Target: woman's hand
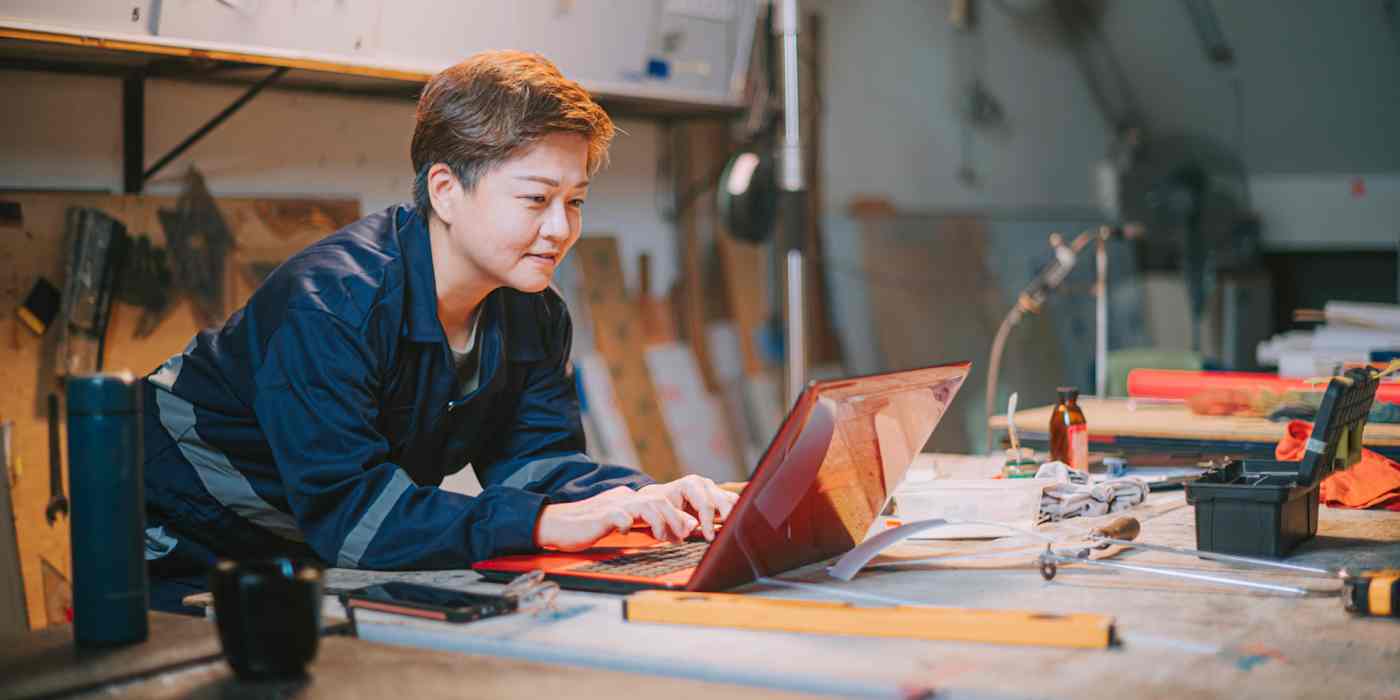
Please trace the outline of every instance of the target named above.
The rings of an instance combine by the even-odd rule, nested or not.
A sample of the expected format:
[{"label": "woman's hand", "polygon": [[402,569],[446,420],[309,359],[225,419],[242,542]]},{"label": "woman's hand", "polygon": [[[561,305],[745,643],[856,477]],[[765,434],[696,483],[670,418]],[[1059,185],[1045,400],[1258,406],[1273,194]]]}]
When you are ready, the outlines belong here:
[{"label": "woman's hand", "polygon": [[688,476],[665,484],[654,484],[635,491],[627,487],[619,487],[580,501],[547,505],[542,511],[536,529],[537,547],[569,551],[586,549],[611,532],[627,533],[637,523],[644,523],[658,540],[682,541],[699,527],[707,540],[713,540],[715,523],[727,517],[737,499],[737,495],[720,489],[710,478]]},{"label": "woman's hand", "polygon": [[721,522],[727,518],[738,498],[737,494],[722,489],[710,479],[695,475],[690,475],[671,482],[646,486],[639,490],[638,494],[659,494],[677,509],[684,509],[698,517],[698,523],[703,535],[707,541],[714,541],[715,523]]},{"label": "woman's hand", "polygon": [[569,551],[585,550],[603,537],[613,532],[626,533],[638,522],[644,523],[658,540],[681,541],[698,525],[696,518],[675,507],[661,494],[644,494],[627,487],[619,487],[580,501],[547,505],[542,510],[536,529],[536,543],[538,547]]}]

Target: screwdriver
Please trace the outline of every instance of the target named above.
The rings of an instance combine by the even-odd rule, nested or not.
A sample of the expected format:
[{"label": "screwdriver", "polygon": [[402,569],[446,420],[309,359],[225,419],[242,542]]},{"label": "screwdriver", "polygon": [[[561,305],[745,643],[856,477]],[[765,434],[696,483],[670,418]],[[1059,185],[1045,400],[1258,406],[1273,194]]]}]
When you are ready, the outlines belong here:
[{"label": "screwdriver", "polygon": [[[1309,594],[1308,589],[1157,566],[1145,566],[1090,559],[1088,547],[1074,554],[1054,551],[1049,546],[1039,558],[1040,572],[1045,581],[1054,580],[1060,564],[1083,564],[1101,568],[1115,569],[1248,588],[1304,597]],[[1104,527],[1091,532],[1089,538],[1094,544],[1093,548],[1100,549],[1113,545],[1157,551],[1181,555],[1225,559],[1232,563],[1274,567],[1281,565],[1276,562],[1202,552],[1195,550],[1134,542],[1141,531],[1140,522],[1131,517],[1119,517]]]},{"label": "screwdriver", "polygon": [[[1092,531],[1090,537],[1097,549],[1114,545],[1202,558],[1240,565],[1286,570],[1298,574],[1340,579],[1342,583],[1341,596],[1346,610],[1359,615],[1400,617],[1400,569],[1367,570],[1356,573],[1190,549],[1149,544],[1134,541],[1140,533],[1140,524],[1134,517],[1117,518],[1105,527]],[[1312,593],[1306,589],[1159,567],[1145,567],[1088,559],[1086,549],[1075,558],[1049,551],[1041,556],[1041,575],[1047,580],[1054,579],[1057,564],[1078,563],[1245,587],[1303,596]]]}]

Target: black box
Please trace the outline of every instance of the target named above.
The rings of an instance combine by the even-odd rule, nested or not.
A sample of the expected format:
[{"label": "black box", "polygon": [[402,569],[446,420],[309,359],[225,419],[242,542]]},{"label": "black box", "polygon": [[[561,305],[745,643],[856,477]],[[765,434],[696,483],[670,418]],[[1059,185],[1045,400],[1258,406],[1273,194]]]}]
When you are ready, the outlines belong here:
[{"label": "black box", "polygon": [[1336,469],[1344,469],[1360,459],[1362,432],[1379,383],[1377,373],[1365,368],[1349,370],[1344,378],[1333,378],[1324,395],[1301,462],[1285,462],[1270,460],[1233,460],[1185,486],[1187,502],[1194,506],[1198,550],[1241,555],[1281,557],[1317,533],[1320,481]]}]

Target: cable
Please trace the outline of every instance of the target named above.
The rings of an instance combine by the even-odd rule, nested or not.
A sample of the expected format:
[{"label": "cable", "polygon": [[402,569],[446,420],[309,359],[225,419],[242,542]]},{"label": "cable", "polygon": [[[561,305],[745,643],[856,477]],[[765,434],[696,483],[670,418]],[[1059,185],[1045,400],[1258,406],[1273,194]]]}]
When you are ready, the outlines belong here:
[{"label": "cable", "polygon": [[[1022,315],[1019,306],[1013,306],[1002,321],[997,332],[989,353],[990,358],[986,388],[986,411],[988,423],[995,412],[1000,368],[1005,344],[1010,332],[1019,322]],[[987,445],[989,454],[994,454],[996,448],[994,432],[988,429],[987,434]],[[1007,415],[1007,421],[1015,420],[1013,416]]]}]

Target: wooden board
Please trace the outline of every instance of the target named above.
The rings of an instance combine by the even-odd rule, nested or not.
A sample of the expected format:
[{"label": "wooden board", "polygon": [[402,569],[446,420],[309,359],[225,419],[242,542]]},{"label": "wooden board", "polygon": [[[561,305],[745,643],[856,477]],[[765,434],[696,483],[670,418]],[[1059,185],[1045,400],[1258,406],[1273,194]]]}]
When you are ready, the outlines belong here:
[{"label": "wooden board", "polygon": [[638,260],[639,276],[637,303],[645,346],[653,346],[675,342],[679,337],[673,306],[669,300],[657,297],[652,287],[652,267],[650,253],[641,253]]},{"label": "wooden board", "polygon": [[803,230],[805,307],[806,348],[809,362],[815,365],[840,364],[842,360],[839,343],[832,325],[827,299],[829,294],[823,232],[825,209],[822,165],[825,104],[824,78],[822,71],[826,58],[824,54],[823,17],[815,12],[803,17],[803,26],[798,38],[800,55],[804,57],[799,73],[799,96],[803,103],[804,122],[801,128],[803,144],[807,210]]},{"label": "wooden board", "polygon": [[646,347],[645,357],[678,460],[687,474],[699,474],[720,483],[744,478],[747,474],[725,418],[720,400],[705,389],[695,358],[691,355],[689,346],[676,342]]},{"label": "wooden board", "polygon": [[718,256],[723,270],[724,292],[737,329],[745,376],[761,375],[768,367],[757,345],[757,334],[772,315],[768,276],[764,269],[766,255],[762,246],[738,240],[724,231],[716,239]]},{"label": "wooden board", "polygon": [[229,62],[290,68],[345,75],[350,75],[414,83],[425,83],[433,74],[429,72],[381,67],[299,56],[285,56],[251,53],[234,46],[223,48],[180,46],[170,42],[160,42],[99,36],[96,32],[80,34],[15,27],[0,27],[0,38],[47,44],[100,48],[108,51]]},{"label": "wooden board", "polygon": [[595,343],[599,352],[606,360],[623,416],[641,463],[636,466],[658,480],[668,481],[683,475],[667,430],[643,351],[643,336],[637,304],[628,297],[622,284],[623,274],[616,239],[604,236],[591,236],[579,239],[574,253],[581,275],[581,289],[592,319]]},{"label": "wooden board", "polygon": [[[714,392],[720,390],[720,383],[712,362],[705,327],[709,316],[707,305],[714,295],[706,294],[705,256],[721,233],[722,224],[719,219],[713,187],[699,193],[680,215],[677,232],[680,238],[682,280],[679,287],[680,317],[684,337],[694,356],[707,390]],[[680,181],[687,184],[681,192],[691,192],[698,181],[721,167],[729,146],[727,123],[722,120],[688,122],[679,127],[681,174]]]},{"label": "wooden board", "polygon": [[[165,237],[158,220],[158,209],[174,207],[176,197],[122,196],[93,193],[0,193],[0,201],[20,204],[22,225],[0,228],[0,259],[8,262],[0,271],[0,344],[6,345],[6,360],[0,367],[0,418],[15,421],[12,447],[16,456],[13,503],[30,624],[34,629],[64,620],[47,614],[42,559],[61,577],[69,577],[69,539],[67,519],[61,518],[51,527],[43,514],[49,499],[49,461],[44,401],[48,393],[60,391],[52,371],[55,335],[52,329],[41,339],[21,326],[13,311],[41,275],[62,289],[64,279],[62,249],[65,210],[72,206],[97,207],[126,225],[130,234],[149,236],[154,244],[164,244]],[[250,261],[276,261],[359,217],[359,206],[354,200],[218,198],[218,206],[238,246],[230,257],[230,309],[241,305],[257,282],[232,271]],[[180,300],[149,336],[138,340],[132,336],[142,312],[137,308],[114,302],[107,338],[105,367],[110,370],[128,369],[134,374],[143,375],[183,348],[200,327],[190,302]]]},{"label": "wooden board", "polygon": [[[953,410],[967,417],[981,411],[987,376],[983,361],[1005,307],[985,265],[987,238],[985,220],[971,216],[911,216],[860,220],[864,251],[863,281],[867,288],[873,329],[884,367],[892,370],[971,360],[974,367],[962,389]],[[940,425],[933,438],[938,452],[968,452],[977,449],[966,423],[950,414]],[[1014,386],[1003,372],[1002,386]],[[1036,357],[1053,351],[1037,349]]]},{"label": "wooden board", "polygon": [[[1205,416],[1192,413],[1185,404],[1112,399],[1080,398],[1079,403],[1089,423],[1091,440],[1093,435],[1203,441],[1276,443],[1285,436],[1287,423],[1276,423],[1263,418],[1226,416]],[[1019,434],[1044,436],[1048,434],[1049,419],[1054,407],[1044,406],[1017,412],[1014,417]],[[1400,424],[1367,424],[1363,442],[1367,447],[1400,447]],[[1004,414],[991,418],[990,429],[1005,432],[1008,423]]]},{"label": "wooden board", "polygon": [[1114,642],[1112,617],[1090,614],[1050,615],[1033,611],[909,606],[859,607],[849,603],[761,598],[734,594],[681,592],[653,590],[633,594],[624,601],[623,614],[628,621],[866,637],[900,637],[931,640],[964,641],[1054,647],[1105,649]]}]

